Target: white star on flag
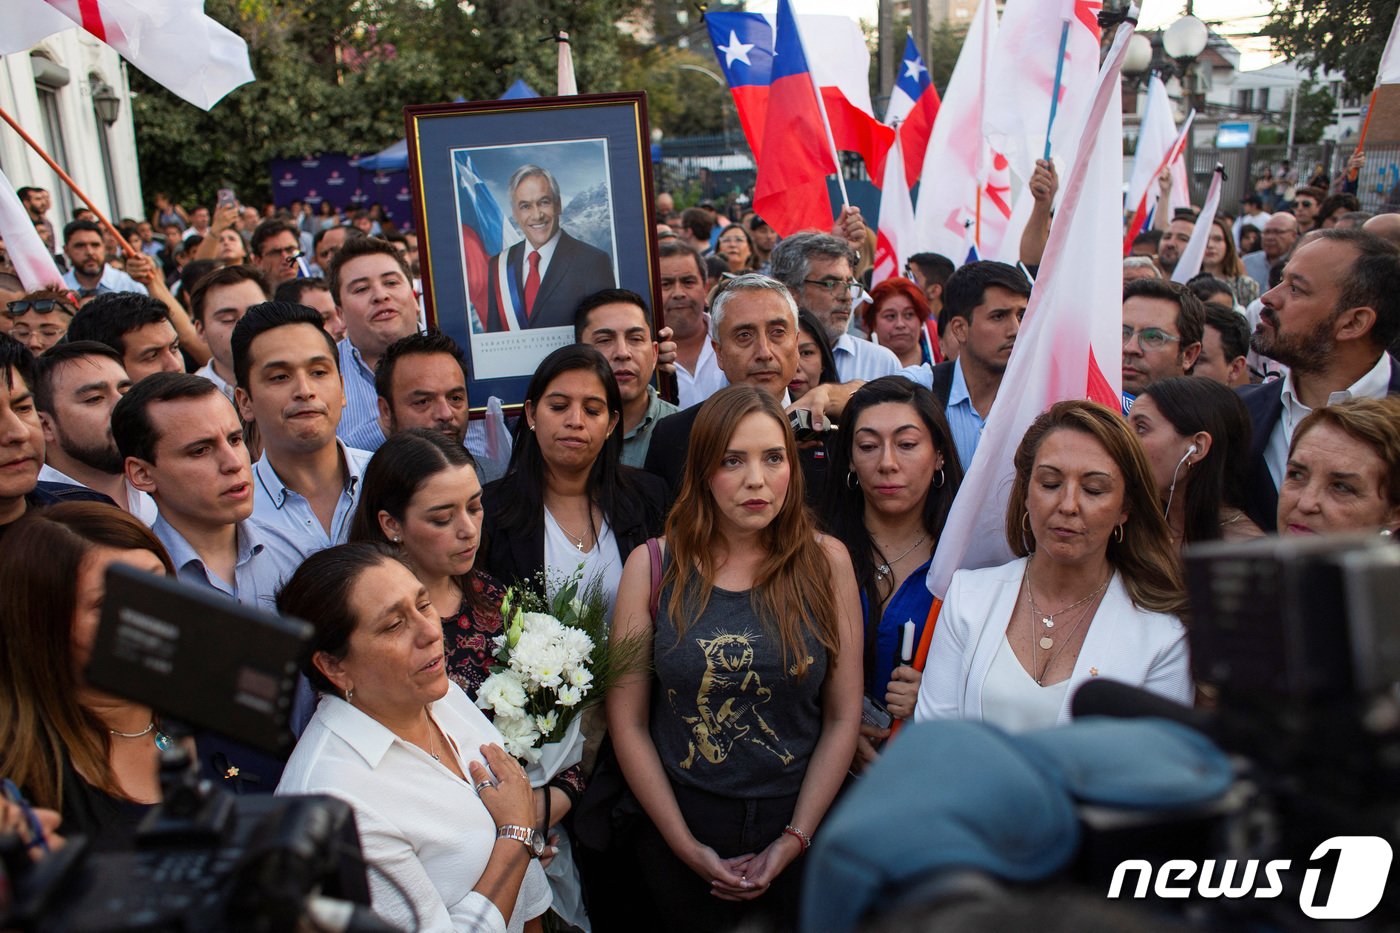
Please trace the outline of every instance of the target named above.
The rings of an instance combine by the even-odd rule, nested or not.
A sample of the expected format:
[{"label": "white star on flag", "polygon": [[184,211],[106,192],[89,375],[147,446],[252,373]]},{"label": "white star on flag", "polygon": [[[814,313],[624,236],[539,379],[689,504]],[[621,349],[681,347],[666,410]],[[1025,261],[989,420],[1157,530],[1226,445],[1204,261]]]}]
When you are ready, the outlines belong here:
[{"label": "white star on flag", "polygon": [[927,68],[919,61],[906,59],[903,63],[906,69],[905,77],[911,78],[916,82],[918,82],[922,73],[927,72]]},{"label": "white star on flag", "polygon": [[717,50],[726,54],[726,68],[732,67],[736,60],[742,61],[747,66],[752,66],[747,54],[755,45],[743,43],[739,40],[736,31],[730,30],[729,46],[720,46]]}]

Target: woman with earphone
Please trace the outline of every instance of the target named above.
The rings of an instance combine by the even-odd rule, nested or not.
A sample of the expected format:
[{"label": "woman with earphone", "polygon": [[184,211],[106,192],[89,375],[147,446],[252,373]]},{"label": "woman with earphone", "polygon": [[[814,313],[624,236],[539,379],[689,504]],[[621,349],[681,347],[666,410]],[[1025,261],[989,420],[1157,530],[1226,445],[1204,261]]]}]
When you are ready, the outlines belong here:
[{"label": "woman with earphone", "polygon": [[1004,525],[1008,548],[1020,558],[1000,566],[954,573],[934,633],[915,711],[916,720],[955,718],[985,721],[1015,733],[1069,722],[1071,700],[1078,687],[1091,679],[1108,678],[1187,704],[1193,696],[1187,640],[1182,617],[1188,608],[1179,567],[1160,508],[1146,456],[1119,413],[1091,401],[1058,402],[1031,424],[1013,458],[1015,470]]},{"label": "woman with earphone", "polygon": [[1238,396],[1224,385],[1203,377],[1175,377],[1150,384],[1136,397],[1128,420],[1146,452],[1173,541],[1180,547],[1200,541],[1215,540],[1240,541],[1263,536],[1263,531],[1245,515],[1241,507],[1252,430],[1247,410]]}]

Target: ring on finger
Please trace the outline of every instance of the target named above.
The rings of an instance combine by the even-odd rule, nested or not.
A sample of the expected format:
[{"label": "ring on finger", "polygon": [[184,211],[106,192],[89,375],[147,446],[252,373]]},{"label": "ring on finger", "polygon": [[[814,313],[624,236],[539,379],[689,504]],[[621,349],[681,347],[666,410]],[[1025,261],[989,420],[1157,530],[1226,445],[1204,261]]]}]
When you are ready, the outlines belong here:
[{"label": "ring on finger", "polygon": [[489,779],[478,782],[474,786],[474,791],[479,796],[483,788],[497,786]]}]

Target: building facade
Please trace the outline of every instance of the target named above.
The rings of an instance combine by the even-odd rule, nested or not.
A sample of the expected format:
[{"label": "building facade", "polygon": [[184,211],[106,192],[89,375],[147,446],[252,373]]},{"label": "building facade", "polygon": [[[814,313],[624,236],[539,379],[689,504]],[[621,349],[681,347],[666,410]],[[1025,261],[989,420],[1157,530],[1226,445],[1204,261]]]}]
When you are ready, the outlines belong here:
[{"label": "building facade", "polygon": [[[50,37],[29,52],[0,56],[0,105],[41,145],[115,224],[125,217],[138,218],[148,215],[143,205],[126,65],[112,48],[76,28]],[[49,219],[59,232],[81,202],[31,148],[8,126],[0,125],[0,166],[14,187],[33,186],[50,190],[54,201]]]}]

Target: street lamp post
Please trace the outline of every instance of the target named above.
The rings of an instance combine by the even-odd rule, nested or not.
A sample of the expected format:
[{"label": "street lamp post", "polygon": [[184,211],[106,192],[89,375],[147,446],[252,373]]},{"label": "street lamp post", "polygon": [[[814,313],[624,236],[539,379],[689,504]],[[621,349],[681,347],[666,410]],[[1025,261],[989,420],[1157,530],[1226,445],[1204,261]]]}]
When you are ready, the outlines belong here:
[{"label": "street lamp post", "polygon": [[[1166,55],[1175,62],[1181,84],[1183,96],[1189,108],[1194,107],[1200,112],[1204,110],[1204,101],[1198,87],[1198,76],[1195,69],[1196,61],[1205,49],[1210,34],[1205,24],[1189,12],[1162,33],[1162,47]],[[1186,135],[1185,151],[1188,185],[1193,185],[1195,180],[1193,127]]]}]

